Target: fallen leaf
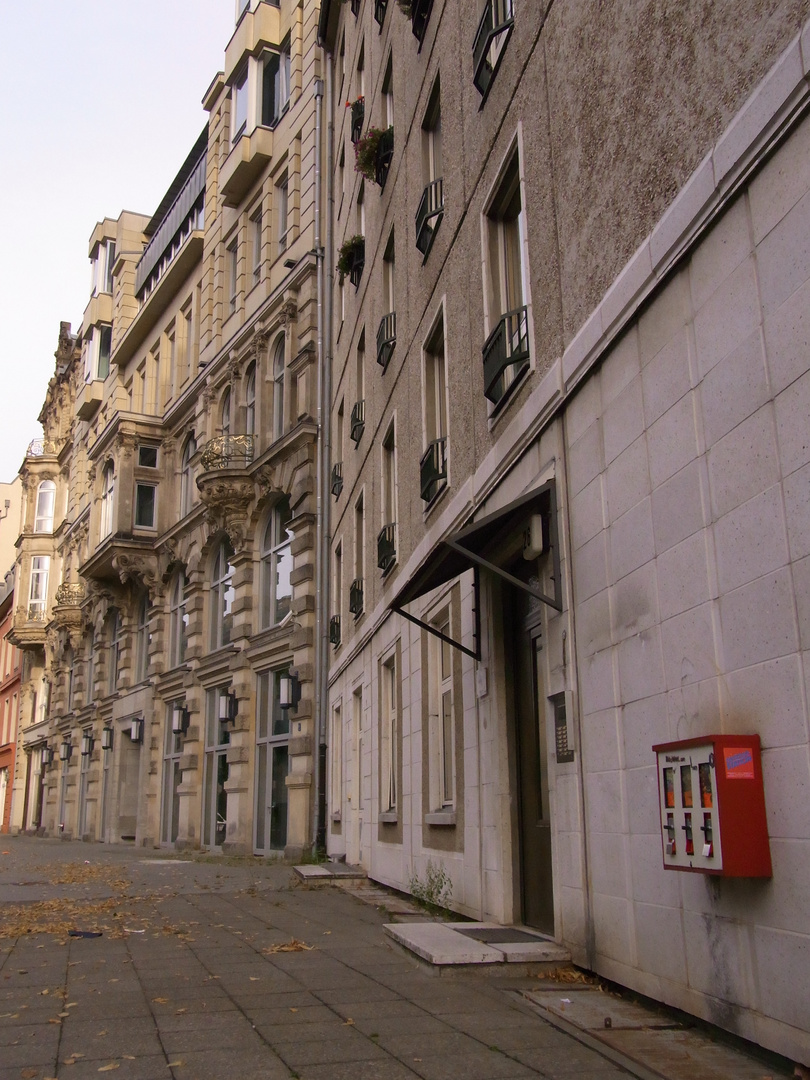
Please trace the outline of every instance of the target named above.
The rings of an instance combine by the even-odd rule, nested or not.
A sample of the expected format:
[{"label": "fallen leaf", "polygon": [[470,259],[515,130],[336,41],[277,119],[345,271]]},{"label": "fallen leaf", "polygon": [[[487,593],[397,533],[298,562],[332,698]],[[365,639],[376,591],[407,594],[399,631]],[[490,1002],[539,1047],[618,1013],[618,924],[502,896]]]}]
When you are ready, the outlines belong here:
[{"label": "fallen leaf", "polygon": [[129,1055],[122,1055],[122,1058],[126,1060],[136,1060],[135,1056]]},{"label": "fallen leaf", "polygon": [[188,1009],[184,1007],[176,1010],[176,1015],[180,1015],[186,1013]]},{"label": "fallen leaf", "polygon": [[48,988],[47,988],[40,992],[40,996],[45,996],[49,994],[50,992]]},{"label": "fallen leaf", "polygon": [[290,1011],[294,1013],[298,1011],[298,1008],[290,1007]]},{"label": "fallen leaf", "polygon": [[183,1066],[183,1061],[181,1060],[171,1062],[167,1063],[167,1067],[171,1068]]},{"label": "fallen leaf", "polygon": [[250,981],[260,981],[259,977],[255,977],[251,976],[250,978],[249,976]]},{"label": "fallen leaf", "polygon": [[31,1068],[24,1068],[21,1072],[21,1077],[25,1080],[29,1080],[38,1076],[38,1070]]},{"label": "fallen leaf", "polygon": [[57,1015],[61,1018],[69,1017],[70,1013],[66,1011],[60,1013]]},{"label": "fallen leaf", "polygon": [[161,997],[157,997],[152,1000],[151,998],[152,1002],[162,1004],[168,1003],[169,998]]},{"label": "fallen leaf", "polygon": [[49,1023],[52,1024],[61,1024],[61,1020],[58,1018],[49,1018]]},{"label": "fallen leaf", "polygon": [[344,1021],[344,1026],[351,1026],[355,1024],[354,1020],[351,1018],[347,1018],[345,1022]]},{"label": "fallen leaf", "polygon": [[114,1070],[119,1068],[121,1066],[117,1063],[111,1063],[107,1065],[99,1068],[97,1071],[101,1072],[105,1072]]},{"label": "fallen leaf", "polygon": [[97,1037],[107,1036],[108,1032],[106,1029],[97,1033]]}]

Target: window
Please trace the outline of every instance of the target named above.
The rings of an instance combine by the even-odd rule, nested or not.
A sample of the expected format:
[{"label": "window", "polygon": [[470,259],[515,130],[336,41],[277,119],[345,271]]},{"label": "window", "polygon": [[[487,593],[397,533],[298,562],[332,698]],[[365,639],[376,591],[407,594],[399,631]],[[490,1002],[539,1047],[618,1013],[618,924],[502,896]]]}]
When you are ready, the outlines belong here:
[{"label": "window", "polygon": [[[65,662],[67,682],[67,700],[66,704],[68,712],[73,710],[75,702],[75,682],[74,673],[75,669],[73,648],[69,647],[66,651],[65,656]],[[8,699],[6,699],[6,709],[8,709]]]},{"label": "window", "polygon": [[383,814],[396,815],[398,806],[398,743],[399,731],[398,708],[398,691],[396,652],[380,663],[381,697],[380,726],[380,809]]},{"label": "window", "polygon": [[362,811],[364,804],[363,779],[363,689],[361,685],[352,692],[352,721],[354,738],[353,743],[354,756],[353,769],[353,793],[356,811]]},{"label": "window", "polygon": [[354,511],[354,579],[350,588],[350,598],[349,611],[357,617],[364,611],[365,526],[364,495],[362,491],[355,504]]},{"label": "window", "polygon": [[273,372],[273,419],[272,432],[274,440],[280,438],[284,432],[284,387],[285,365],[285,340],[282,334],[277,340],[274,353]]},{"label": "window", "polygon": [[395,235],[392,229],[383,257],[383,294],[384,314],[377,331],[377,363],[385,370],[393,353],[396,341],[395,288]]},{"label": "window", "polygon": [[112,694],[117,690],[120,673],[120,656],[123,643],[123,636],[121,615],[118,610],[114,610],[108,618],[109,650],[108,655],[109,659],[107,676],[108,688],[108,693]]},{"label": "window", "polygon": [[210,643],[212,650],[222,647],[230,643],[233,624],[233,615],[234,589],[232,581],[234,570],[231,560],[234,554],[234,550],[228,539],[223,539],[220,543],[214,559],[210,592]]},{"label": "window", "polygon": [[333,614],[330,620],[330,643],[336,647],[341,644],[341,624],[343,577],[343,561],[342,542],[338,542],[335,546],[333,554],[333,580],[332,584],[333,606]]},{"label": "window", "polygon": [[221,429],[221,435],[226,436],[230,435],[231,425],[231,393],[228,388],[223,395],[220,413]]},{"label": "window", "polygon": [[112,329],[110,325],[99,325],[91,327],[85,340],[84,367],[84,376],[85,382],[91,382],[95,380],[105,380],[109,373]]},{"label": "window", "polygon": [[102,540],[109,536],[113,530],[114,491],[115,481],[114,466],[112,462],[108,462],[103,471],[101,501],[100,528],[100,539]]},{"label": "window", "polygon": [[91,258],[91,294],[95,295],[100,292],[111,293],[113,285],[113,271],[116,255],[116,244],[114,240],[109,239],[99,242]]},{"label": "window", "polygon": [[286,783],[289,767],[290,712],[280,708],[280,681],[288,672],[288,668],[259,673],[257,684],[256,737],[255,821],[254,850],[258,855],[285,849],[287,842],[288,788]]},{"label": "window", "polygon": [[288,527],[291,516],[289,500],[285,498],[275,506],[265,529],[262,547],[262,587],[261,624],[263,628],[277,624],[283,620],[290,610],[292,591],[290,577],[293,566],[291,547],[292,535]]},{"label": "window", "polygon": [[256,428],[256,365],[252,363],[248,369],[245,384],[245,433],[249,435],[254,435]]},{"label": "window", "polygon": [[382,105],[383,127],[387,128],[394,126],[394,98],[393,75],[393,61],[390,55],[387,64],[382,86]]},{"label": "window", "polygon": [[[430,806],[433,811],[452,810],[455,805],[455,741],[453,661],[452,648],[448,642],[430,635],[429,648],[429,749],[430,771]],[[436,630],[447,637],[451,636],[450,610],[448,606],[430,621]]]},{"label": "window", "polygon": [[516,152],[509,162],[486,211],[485,222],[486,249],[485,254],[486,298],[491,332],[483,348],[485,395],[495,406],[499,405],[519,377],[529,366],[527,277],[525,259],[525,218],[522,206],[518,156]]},{"label": "window", "polygon": [[248,89],[248,67],[246,64],[237,74],[232,85],[231,97],[232,105],[232,119],[231,123],[232,141],[235,142],[245,130],[247,123]]},{"label": "window", "polygon": [[134,524],[136,528],[145,528],[152,529],[156,527],[156,486],[151,484],[136,483],[135,516]]},{"label": "window", "polygon": [[157,468],[158,460],[158,447],[141,445],[138,449],[138,466],[142,468]]},{"label": "window", "polygon": [[193,335],[192,334],[192,320],[193,314],[191,301],[189,301],[182,311],[183,320],[182,323],[183,334],[182,343],[182,361],[184,365],[184,371],[183,382],[191,377],[192,371]]},{"label": "window", "polygon": [[229,306],[229,310],[232,314],[236,307],[237,289],[237,261],[238,245],[237,240],[235,237],[228,245],[226,249],[226,261],[227,291]]},{"label": "window", "polygon": [[442,218],[444,203],[443,194],[442,135],[440,101],[440,84],[438,78],[433,89],[422,127],[422,169],[425,186],[416,215],[416,245],[426,261]]},{"label": "window", "polygon": [[278,226],[278,247],[279,253],[283,253],[287,247],[289,223],[288,217],[289,187],[288,176],[286,172],[276,187],[276,195]]},{"label": "window", "polygon": [[254,213],[250,219],[251,227],[252,268],[253,284],[257,284],[260,280],[261,276],[262,260],[262,247],[263,231],[262,210],[260,206]]},{"label": "window", "polygon": [[189,618],[187,609],[188,595],[188,585],[185,573],[182,569],[176,573],[172,587],[170,605],[170,667],[177,667],[184,663],[186,654]]},{"label": "window", "polygon": [[485,5],[473,44],[474,84],[481,95],[485,99],[498,68],[504,48],[511,34],[513,23],[513,0],[485,0]]},{"label": "window", "polygon": [[261,86],[261,121],[263,125],[272,127],[277,123],[289,106],[291,81],[291,63],[290,42],[289,38],[282,44],[280,52],[265,51],[262,61]]},{"label": "window", "polygon": [[29,605],[28,618],[39,621],[44,621],[47,605],[50,556],[33,556],[31,562],[31,573],[29,597]]},{"label": "window", "polygon": [[184,516],[191,511],[194,499],[194,481],[192,460],[196,452],[196,442],[194,434],[191,434],[186,441],[183,448],[181,467],[180,503],[181,515]]},{"label": "window", "polygon": [[85,704],[89,704],[94,700],[95,694],[94,679],[95,681],[95,646],[94,633],[91,629],[86,639],[85,649],[86,655],[86,667]]},{"label": "window", "polygon": [[137,616],[136,647],[136,682],[146,681],[149,664],[149,649],[151,641],[151,635],[149,629],[149,599],[148,592],[143,592],[139,601]]},{"label": "window", "polygon": [[365,335],[364,330],[360,336],[356,352],[356,370],[355,374],[356,390],[356,400],[352,410],[350,434],[352,440],[356,445],[362,439],[365,423],[365,402],[364,398],[365,386]]},{"label": "window", "polygon": [[396,562],[396,528],[397,512],[395,427],[393,420],[382,442],[382,497],[381,501],[382,517],[382,528],[378,536],[378,566],[386,574]]},{"label": "window", "polygon": [[330,754],[329,759],[329,776],[327,788],[330,794],[330,815],[333,822],[341,821],[342,814],[343,780],[343,745],[342,712],[341,705],[339,704],[333,708],[330,727],[329,740]]},{"label": "window", "polygon": [[55,504],[55,496],[56,488],[53,480],[45,480],[40,483],[37,493],[34,528],[34,533],[52,533],[53,527]]},{"label": "window", "polygon": [[422,499],[429,503],[447,484],[447,437],[448,425],[444,325],[441,317],[426,346],[424,353],[424,389],[423,393],[425,448],[420,464],[420,490]]}]

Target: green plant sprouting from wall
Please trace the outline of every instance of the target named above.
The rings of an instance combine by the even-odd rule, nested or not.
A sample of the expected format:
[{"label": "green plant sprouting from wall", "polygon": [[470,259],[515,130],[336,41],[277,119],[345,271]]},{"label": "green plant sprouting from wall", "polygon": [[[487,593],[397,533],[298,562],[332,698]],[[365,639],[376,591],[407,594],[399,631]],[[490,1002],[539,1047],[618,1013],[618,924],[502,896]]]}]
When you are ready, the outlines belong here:
[{"label": "green plant sprouting from wall", "polygon": [[410,892],[417,901],[428,910],[435,913],[449,907],[452,897],[452,882],[447,872],[442,864],[434,864],[430,858],[426,864],[424,880],[416,872],[410,876],[409,883]]}]

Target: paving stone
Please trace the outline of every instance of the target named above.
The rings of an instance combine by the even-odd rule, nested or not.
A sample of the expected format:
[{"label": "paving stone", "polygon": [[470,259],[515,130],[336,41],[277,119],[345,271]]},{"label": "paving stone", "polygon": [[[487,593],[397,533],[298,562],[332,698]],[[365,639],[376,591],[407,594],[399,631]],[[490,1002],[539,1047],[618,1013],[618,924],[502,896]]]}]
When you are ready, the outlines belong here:
[{"label": "paving stone", "polygon": [[385,1061],[367,1061],[338,1064],[314,1065],[307,1066],[302,1075],[302,1080],[411,1080],[419,1075],[402,1063],[390,1059]]},{"label": "paving stone", "polygon": [[477,1053],[436,1057],[427,1057],[417,1060],[421,1055],[415,1056],[413,1060],[406,1060],[406,1064],[426,1080],[515,1080],[536,1075],[531,1069],[522,1067],[521,1063],[496,1052],[483,1049]]}]

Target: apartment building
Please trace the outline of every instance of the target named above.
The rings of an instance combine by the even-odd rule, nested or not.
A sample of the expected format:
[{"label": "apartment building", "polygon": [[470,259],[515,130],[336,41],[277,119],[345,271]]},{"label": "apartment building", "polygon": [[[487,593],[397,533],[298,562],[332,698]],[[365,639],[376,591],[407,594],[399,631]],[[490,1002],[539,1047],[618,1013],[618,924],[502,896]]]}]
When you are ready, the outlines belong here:
[{"label": "apartment building", "polygon": [[225,63],[203,96],[209,119],[152,216],[124,212],[95,225],[89,243],[92,291],[76,336],[63,324],[54,375],[41,416],[45,439],[29,448],[22,472],[28,494],[18,560],[20,594],[31,598],[16,613],[12,638],[27,657],[25,748],[30,764],[23,827],[76,838],[264,854],[298,854],[311,844],[314,799],[311,728],[314,713],[315,495],[319,277],[316,244],[317,3],[238,2],[235,29],[225,49]]},{"label": "apartment building", "polygon": [[[806,975],[810,927],[803,895],[809,845],[808,578],[808,298],[810,28],[806,3],[714,3],[694,12],[632,0],[611,5],[431,0],[323,0],[321,14],[330,157],[327,198],[334,211],[326,251],[332,360],[326,438],[331,450],[330,607],[325,828],[328,853],[361,864],[376,879],[405,891],[439,871],[451,907],[476,919],[533,926],[567,945],[577,963],[799,1060],[810,1061]],[[735,836],[757,831],[765,830],[769,867],[731,866]],[[665,754],[684,762],[676,796]],[[764,792],[761,822],[748,819],[754,791]],[[704,751],[699,796],[690,787]],[[744,759],[747,789],[734,770]]]},{"label": "apartment building", "polygon": [[6,639],[13,619],[14,585],[14,575],[13,570],[6,575],[0,598],[0,832],[7,833],[11,830],[11,806],[17,771],[16,745],[20,700],[21,672],[21,653]]}]

